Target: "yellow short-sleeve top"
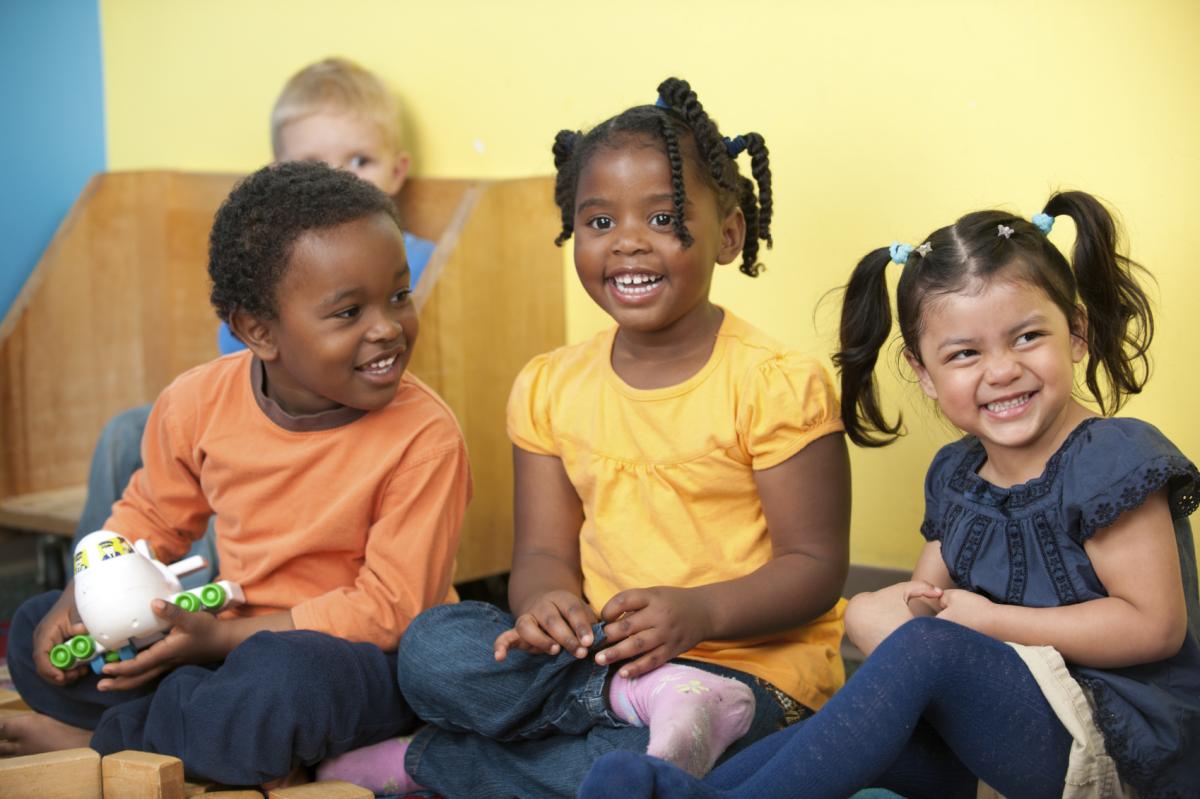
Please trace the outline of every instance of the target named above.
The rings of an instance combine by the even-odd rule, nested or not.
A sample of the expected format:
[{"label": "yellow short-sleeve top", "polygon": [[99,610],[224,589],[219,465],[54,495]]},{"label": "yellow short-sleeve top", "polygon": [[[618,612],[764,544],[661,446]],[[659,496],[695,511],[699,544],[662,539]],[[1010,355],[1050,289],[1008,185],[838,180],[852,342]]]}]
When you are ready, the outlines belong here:
[{"label": "yellow short-sleeve top", "polygon": [[[818,361],[791,352],[726,310],[710,359],[694,376],[677,385],[653,390],[638,390],[624,383],[610,366],[615,327],[587,341],[535,357],[518,375],[508,402],[507,424],[510,440],[525,451],[559,457],[583,504],[584,520],[579,537],[584,596],[596,612],[619,590],[660,585],[689,587],[742,577],[769,561],[773,550],[752,472],[778,465],[818,438],[842,430],[837,399],[828,374]],[[819,708],[845,680],[839,655],[843,602],[807,625],[769,636],[733,641],[707,641],[683,656],[714,663],[761,677],[810,708]]]}]

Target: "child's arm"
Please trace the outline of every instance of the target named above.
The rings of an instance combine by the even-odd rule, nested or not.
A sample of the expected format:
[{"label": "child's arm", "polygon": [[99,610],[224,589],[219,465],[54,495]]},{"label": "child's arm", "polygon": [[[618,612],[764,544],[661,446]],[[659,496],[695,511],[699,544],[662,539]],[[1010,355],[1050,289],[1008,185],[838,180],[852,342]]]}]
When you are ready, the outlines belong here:
[{"label": "child's arm", "polygon": [[773,546],[773,559],[752,573],[737,579],[691,588],[657,587],[624,591],[613,597],[602,611],[607,637],[614,644],[597,655],[597,663],[610,663],[638,657],[621,668],[621,675],[631,678],[643,674],[707,640],[740,638],[771,633],[799,626],[827,612],[838,600],[847,573],[850,505],[849,459],[843,436],[839,433],[818,438],[781,464],[754,473]]},{"label": "child's arm", "polygon": [[583,520],[582,505],[560,459],[550,455],[535,454],[514,445],[514,497],[515,531],[513,563],[509,586],[509,599],[516,626],[495,639],[496,660],[504,660],[510,648],[556,654],[564,647],[578,658],[585,657],[592,642],[591,626],[596,620],[595,614],[583,600],[579,545],[579,533]]},{"label": "child's arm", "polygon": [[1121,515],[1114,524],[1099,531],[1083,545],[1109,596],[1081,603],[1051,608],[1034,608],[996,604],[983,597],[964,590],[947,590],[942,597],[939,618],[954,621],[1001,640],[1032,645],[1052,645],[1071,663],[1098,668],[1117,668],[1166,659],[1176,653],[1182,645],[1187,629],[1186,606],[1172,521],[1165,489],[1150,496],[1142,505]]},{"label": "child's arm", "polygon": [[873,592],[863,592],[852,598],[846,609],[845,620],[847,637],[866,655],[870,654],[885,638],[910,619],[922,615],[934,615],[941,609],[940,600],[944,589],[952,587],[953,583],[941,556],[940,541],[929,541],[923,548],[911,579]]}]

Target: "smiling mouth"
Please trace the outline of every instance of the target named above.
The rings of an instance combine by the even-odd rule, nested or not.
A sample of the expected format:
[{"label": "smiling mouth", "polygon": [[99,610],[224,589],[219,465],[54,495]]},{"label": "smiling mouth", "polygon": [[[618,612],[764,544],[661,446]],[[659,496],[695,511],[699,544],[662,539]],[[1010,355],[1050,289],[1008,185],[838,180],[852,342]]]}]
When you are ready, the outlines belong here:
[{"label": "smiling mouth", "polygon": [[1033,396],[1033,392],[1027,392],[1018,396],[1005,400],[988,403],[984,406],[989,412],[1001,414],[1011,411],[1028,403]]},{"label": "smiling mouth", "polygon": [[623,274],[609,278],[618,293],[627,296],[638,296],[650,293],[664,279],[662,275],[640,274]]},{"label": "smiling mouth", "polygon": [[356,370],[366,372],[385,372],[390,369],[397,359],[399,354],[394,352],[394,354],[374,360],[356,368]]}]

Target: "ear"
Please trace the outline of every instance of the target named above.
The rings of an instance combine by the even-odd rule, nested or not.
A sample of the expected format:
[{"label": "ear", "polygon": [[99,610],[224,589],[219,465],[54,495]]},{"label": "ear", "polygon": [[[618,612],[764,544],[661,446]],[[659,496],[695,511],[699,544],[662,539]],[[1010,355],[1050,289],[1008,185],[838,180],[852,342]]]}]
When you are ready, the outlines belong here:
[{"label": "ear", "polygon": [[390,196],[395,197],[398,195],[406,180],[411,166],[411,155],[405,151],[400,151],[396,153],[393,169],[388,181],[388,187],[384,188]]},{"label": "ear", "polygon": [[1088,350],[1087,338],[1088,326],[1086,311],[1083,307],[1078,307],[1075,322],[1071,331],[1070,343],[1073,363],[1080,363],[1087,354]]},{"label": "ear", "polygon": [[903,352],[904,358],[917,376],[919,384],[926,395],[931,399],[936,401],[938,397],[936,388],[927,369],[915,354],[910,350],[906,348]]},{"label": "ear", "polygon": [[239,309],[234,311],[231,315],[228,323],[231,330],[259,359],[265,362],[272,362],[278,358],[278,348],[274,340],[273,327],[267,322]]},{"label": "ear", "polygon": [[724,265],[732,262],[739,257],[742,251],[747,233],[746,221],[741,208],[734,208],[721,223],[721,245],[718,252],[717,263]]}]

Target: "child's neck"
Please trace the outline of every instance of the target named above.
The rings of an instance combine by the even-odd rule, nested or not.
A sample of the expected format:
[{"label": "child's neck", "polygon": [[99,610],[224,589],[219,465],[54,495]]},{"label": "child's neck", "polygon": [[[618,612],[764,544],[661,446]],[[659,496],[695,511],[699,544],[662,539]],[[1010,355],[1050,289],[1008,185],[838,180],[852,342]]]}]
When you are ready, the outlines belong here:
[{"label": "child's neck", "polygon": [[613,370],[626,384],[636,389],[645,390],[669,387],[684,382],[701,370],[708,361],[714,349],[717,333],[724,319],[724,311],[711,303],[707,303],[666,328],[653,331],[638,331],[620,327],[615,336],[610,357]]},{"label": "child's neck", "polygon": [[978,471],[979,476],[997,487],[1006,488],[1028,482],[1042,475],[1050,458],[1056,453],[1073,430],[1086,419],[1097,415],[1072,399],[1055,422],[1037,440],[1021,447],[1003,447],[983,441],[987,458]]}]

